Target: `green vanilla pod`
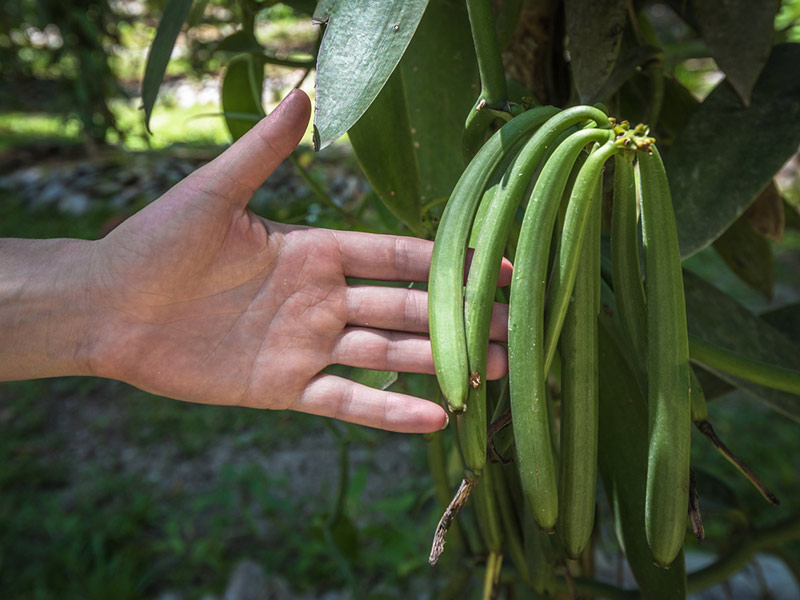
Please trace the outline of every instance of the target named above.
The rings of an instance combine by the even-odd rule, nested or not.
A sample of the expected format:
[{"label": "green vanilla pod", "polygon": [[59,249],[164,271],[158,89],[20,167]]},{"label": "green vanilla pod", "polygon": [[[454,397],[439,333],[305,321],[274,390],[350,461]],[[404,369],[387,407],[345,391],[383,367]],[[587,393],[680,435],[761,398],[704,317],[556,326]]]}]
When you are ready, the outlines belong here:
[{"label": "green vanilla pod", "polygon": [[444,397],[451,411],[458,413],[465,410],[469,385],[469,377],[463,300],[464,263],[467,242],[477,207],[490,178],[507,153],[525,136],[547,121],[547,126],[562,131],[577,123],[593,120],[599,127],[610,127],[605,113],[593,107],[580,106],[560,111],[553,107],[536,107],[509,121],[486,142],[468,166],[457,183],[446,206],[436,235],[429,279],[429,327],[436,375]]},{"label": "green vanilla pod", "polygon": [[[559,502],[558,531],[566,553],[571,558],[577,558],[589,543],[594,523],[597,470],[598,432],[598,348],[597,317],[600,289],[600,271],[595,259],[598,253],[601,224],[599,211],[594,209],[586,237],[581,247],[576,277],[560,340],[562,364]],[[601,203],[600,186],[596,186],[593,206],[599,207]]]},{"label": "green vanilla pod", "polygon": [[547,315],[545,337],[545,371],[549,370],[570,298],[576,275],[581,245],[585,236],[592,211],[594,192],[600,181],[604,164],[612,156],[622,151],[613,141],[613,134],[607,134],[605,142],[593,151],[581,168],[572,190],[565,217],[560,246],[554,265],[547,297],[546,308]]},{"label": "green vanilla pod", "polygon": [[521,139],[557,113],[558,109],[551,107],[537,107],[510,121],[489,139],[466,168],[456,185],[444,210],[436,235],[429,277],[429,325],[436,376],[445,399],[451,411],[458,413],[465,409],[469,384],[468,379],[466,341],[463,312],[463,288],[466,245],[476,209],[491,176],[506,154]]},{"label": "green vanilla pod", "polygon": [[511,286],[509,309],[509,379],[518,470],[526,502],[540,528],[549,532],[554,530],[558,512],[556,462],[551,441],[546,383],[544,333],[544,303],[550,243],[559,205],[573,166],[579,155],[588,144],[605,142],[610,136],[607,130],[585,129],[574,133],[559,145],[545,163],[531,194],[522,224]]},{"label": "green vanilla pod", "polygon": [[647,539],[656,563],[668,567],[683,548],[689,500],[691,413],[691,394],[688,339],[682,274],[676,227],[668,182],[658,150],[653,146],[652,154],[641,152],[638,157],[643,239],[645,252],[648,351],[647,356],[649,435],[645,528]]}]

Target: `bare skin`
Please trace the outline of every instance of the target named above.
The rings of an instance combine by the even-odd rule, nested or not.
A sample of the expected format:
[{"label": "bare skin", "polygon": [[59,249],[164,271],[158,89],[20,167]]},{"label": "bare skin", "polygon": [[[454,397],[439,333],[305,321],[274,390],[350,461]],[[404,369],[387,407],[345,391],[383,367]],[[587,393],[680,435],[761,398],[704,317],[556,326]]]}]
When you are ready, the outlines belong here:
[{"label": "bare skin", "polygon": [[[268,117],[214,161],[201,168],[101,240],[0,240],[0,330],[5,333],[0,353],[0,380],[88,374],[121,380],[160,395],[192,402],[302,411],[393,431],[430,433],[446,425],[443,408],[424,399],[372,389],[320,371],[330,363],[375,369],[429,373],[434,372],[427,330],[427,293],[403,287],[347,285],[346,277],[403,282],[427,281],[432,242],[411,238],[288,226],[265,220],[246,209],[250,196],[297,145],[309,121],[310,102],[303,92],[294,92]],[[488,377],[499,378],[507,371],[505,351],[499,344],[490,344]],[[492,323],[493,339],[504,342],[507,312],[498,306]],[[510,264],[504,263],[500,284],[510,281]]]}]

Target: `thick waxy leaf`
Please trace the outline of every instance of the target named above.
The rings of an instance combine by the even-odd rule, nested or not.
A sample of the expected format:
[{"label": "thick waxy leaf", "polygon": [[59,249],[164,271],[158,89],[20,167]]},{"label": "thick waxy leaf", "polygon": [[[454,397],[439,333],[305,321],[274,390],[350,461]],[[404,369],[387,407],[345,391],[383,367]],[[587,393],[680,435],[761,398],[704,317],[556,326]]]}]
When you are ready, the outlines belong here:
[{"label": "thick waxy leaf", "polygon": [[660,56],[662,52],[659,48],[648,46],[636,46],[625,50],[615,63],[612,71],[599,89],[583,102],[590,104],[607,99],[635,75],[642,65]]},{"label": "thick waxy leaf", "polygon": [[785,219],[785,227],[800,230],[800,212],[793,206],[784,199],[783,204]]},{"label": "thick waxy leaf", "polygon": [[363,170],[384,204],[416,233],[420,233],[421,204],[449,194],[464,167],[460,143],[465,115],[470,108],[477,92],[477,71],[465,5],[451,0],[432,0],[400,64],[365,114],[349,131],[350,139]]},{"label": "thick waxy leaf", "polygon": [[244,53],[253,53],[258,54],[263,53],[264,49],[259,43],[251,31],[245,30],[239,30],[220,41],[215,50],[223,52]]},{"label": "thick waxy leaf", "polygon": [[317,62],[316,89],[316,107],[314,123],[314,143],[316,151],[324,148],[347,131],[364,113],[380,91],[400,60],[418,25],[427,4],[427,0],[395,0],[391,2],[376,2],[368,0],[321,0],[314,14],[314,21],[326,26]]},{"label": "thick waxy leaf", "polygon": [[795,346],[800,347],[800,301],[768,312],[760,314],[760,317],[791,341]]},{"label": "thick waxy leaf", "polygon": [[[684,271],[684,282],[688,327],[690,339],[695,338],[727,350],[746,358],[791,369],[800,370],[800,351],[783,335],[764,320],[750,312],[729,296],[694,274]],[[779,412],[800,422],[800,396],[765,387],[717,370],[705,367],[723,379],[737,386]]]},{"label": "thick waxy leaf", "polygon": [[[660,112],[653,128],[651,105],[653,90],[649,72],[644,71],[632,76],[621,86],[619,114],[617,118],[624,118],[632,123],[643,122],[651,126],[651,133],[657,140],[659,149],[664,153],[684,127],[686,122],[693,112],[700,104],[685,87],[672,76],[665,74],[663,78],[664,94]],[[607,83],[616,77],[617,68]],[[626,60],[621,57],[618,67]]]},{"label": "thick waxy leaf", "polygon": [[613,70],[619,56],[622,38],[627,18],[627,4],[625,0],[566,0],[565,4],[566,26],[573,78],[582,103],[590,103],[597,95]]},{"label": "thick waxy leaf", "polygon": [[745,104],[749,104],[751,91],[769,56],[772,43],[775,16],[780,6],[780,0],[692,0],[694,15],[703,38],[712,56],[725,74],[727,79]]},{"label": "thick waxy leaf", "polygon": [[746,213],[748,221],[756,232],[777,242],[782,242],[785,225],[784,201],[773,179],[749,208]]},{"label": "thick waxy leaf", "polygon": [[753,201],[800,144],[800,77],[795,76],[800,62],[800,44],[783,44],[775,47],[753,91],[750,107],[744,107],[728,82],[721,83],[692,114],[682,131],[664,156],[674,203],[682,257],[687,257],[707,246],[732,224]]},{"label": "thick waxy leaf", "polygon": [[[655,566],[645,535],[645,499],[648,444],[648,423],[647,406],[636,379],[615,343],[614,323],[605,311],[601,311],[599,333],[600,368],[599,373],[600,395],[598,464],[602,480],[613,511],[617,535],[643,597],[658,600],[686,598],[686,579],[683,550],[668,570]],[[608,307],[613,312],[616,307]]]},{"label": "thick waxy leaf", "polygon": [[360,164],[372,187],[389,210],[417,235],[422,235],[420,180],[412,137],[402,73],[398,68],[391,77],[365,113],[349,130],[349,138]]},{"label": "thick waxy leaf", "polygon": [[423,18],[400,64],[403,75],[415,152],[417,153],[423,203],[448,194],[458,179],[465,166],[461,152],[461,137],[465,118],[478,94],[478,71],[465,3],[459,0],[431,0]]},{"label": "thick waxy leaf", "polygon": [[742,216],[734,222],[728,230],[714,242],[714,247],[727,265],[740,279],[764,296],[768,301],[773,296],[775,273],[774,257],[768,241],[753,229],[746,214]]},{"label": "thick waxy leaf", "polygon": [[359,368],[352,368],[348,376],[352,380],[363,385],[382,390],[386,389],[398,380],[398,372],[381,371]]},{"label": "thick waxy leaf", "polygon": [[230,62],[225,73],[222,86],[222,105],[226,123],[233,139],[237,139],[246,133],[265,114],[261,100],[264,72],[264,63],[262,58],[248,54],[235,57]]},{"label": "thick waxy leaf", "polygon": [[355,367],[349,367],[344,365],[334,364],[323,369],[323,372],[329,374],[349,379],[363,385],[377,389],[385,390],[397,381],[399,373],[395,372],[374,370]]},{"label": "thick waxy leaf", "polygon": [[183,24],[186,20],[192,5],[192,0],[169,0],[166,6],[148,55],[142,86],[142,99],[145,116],[145,125],[149,131],[149,122],[158,92],[164,76],[175,42]]}]

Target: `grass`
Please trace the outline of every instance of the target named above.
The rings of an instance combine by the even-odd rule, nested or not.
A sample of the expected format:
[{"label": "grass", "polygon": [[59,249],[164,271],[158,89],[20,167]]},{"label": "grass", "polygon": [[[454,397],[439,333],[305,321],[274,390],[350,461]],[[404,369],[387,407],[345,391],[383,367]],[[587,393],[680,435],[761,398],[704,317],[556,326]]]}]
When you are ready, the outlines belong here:
[{"label": "grass", "polygon": [[[348,585],[332,557],[331,542],[323,535],[336,493],[335,472],[312,493],[298,498],[290,480],[247,460],[231,460],[212,477],[202,476],[203,467],[216,452],[251,453],[260,447],[266,457],[276,448],[320,433],[321,420],[305,415],[187,404],[154,397],[122,384],[87,378],[71,378],[0,385],[2,431],[0,450],[0,596],[13,600],[26,598],[151,598],[167,590],[178,590],[186,597],[199,597],[205,593],[220,594],[236,562],[247,557],[263,565],[267,573],[280,575],[295,588],[314,594]],[[361,593],[384,588],[389,597],[398,597],[416,580],[430,574],[423,562],[429,527],[419,528],[419,519],[432,520],[431,504],[419,504],[420,495],[428,486],[424,476],[400,481],[385,499],[363,507],[371,469],[362,462],[346,481],[345,504],[332,538],[356,576]],[[166,454],[168,468],[184,474],[166,481],[153,478],[146,468]],[[391,443],[391,434],[359,432],[357,437],[370,445]],[[130,468],[131,456],[138,456],[139,469]],[[77,437],[70,430],[75,426],[82,431]]]},{"label": "grass", "polygon": [[32,140],[44,141],[67,142],[78,142],[81,137],[81,123],[76,119],[64,119],[55,115],[45,114],[35,114],[11,112],[9,113],[0,113],[0,152],[25,144],[29,144]]},{"label": "grass", "polygon": [[[110,133],[110,142],[115,143],[122,141],[121,148],[132,151],[158,150],[177,145],[206,147],[224,145],[230,143],[230,136],[221,117],[217,116],[219,106],[211,104],[190,106],[186,108],[162,103],[155,108],[151,123],[152,136],[146,133],[141,113],[137,107],[137,101],[115,100],[111,105],[121,129],[129,133],[123,141],[114,132]],[[81,141],[81,124],[75,119],[65,119],[57,115],[21,113],[0,113],[0,151],[37,141],[49,141],[58,143],[77,142]]]}]

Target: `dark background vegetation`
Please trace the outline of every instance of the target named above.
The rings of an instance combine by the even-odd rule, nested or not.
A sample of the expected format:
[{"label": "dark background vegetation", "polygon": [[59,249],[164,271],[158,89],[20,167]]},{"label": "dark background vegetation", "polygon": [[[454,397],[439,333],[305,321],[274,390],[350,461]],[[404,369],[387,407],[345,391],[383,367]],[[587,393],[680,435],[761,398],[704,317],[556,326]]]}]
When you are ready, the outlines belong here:
[{"label": "dark background vegetation", "polygon": [[[425,461],[424,440],[352,427],[303,415],[184,404],[151,396],[121,383],[85,378],[69,378],[0,385],[0,598],[158,598],[173,593],[185,598],[220,597],[236,565],[246,558],[263,566],[276,597],[427,597],[439,584],[427,564],[428,541],[438,516]],[[151,122],[152,136],[144,130],[139,94],[145,59],[165,2],[158,0],[0,0],[0,235],[6,237],[78,237],[95,240],[220,151],[230,141],[218,108],[221,61],[215,44],[236,29],[238,5],[218,0],[195,3],[187,33],[180,36]],[[714,402],[711,409],[717,429],[784,502],[774,510],[697,435],[692,449],[708,483],[701,495],[711,551],[734,522],[770,523],[798,508],[800,439],[796,424],[739,395]],[[398,231],[398,223],[381,206],[361,175],[345,139],[315,156],[306,137],[298,161],[339,208],[356,212],[377,231]],[[711,247],[687,263],[759,313],[799,298],[800,238],[796,229],[788,228],[782,242],[770,242],[776,257],[775,289],[771,297],[740,282]],[[342,228],[349,226],[336,209],[322,203],[296,169],[284,164],[254,198],[252,208],[261,215],[283,221]],[[313,53],[317,32],[307,18],[280,4],[259,13],[258,39],[286,53]],[[705,96],[721,78],[711,59],[692,57],[675,64],[674,73],[699,97]],[[303,70],[267,65],[265,104],[272,106],[303,77]],[[800,42],[799,2],[786,1],[776,23],[776,35]],[[800,204],[800,167],[795,159],[779,174],[779,190],[792,205]],[[601,552],[613,573],[619,553],[611,531],[601,532]],[[797,569],[800,548],[796,542],[774,552]],[[758,594],[770,586],[770,578],[749,567]],[[422,381],[410,376],[394,385],[421,393]],[[670,25],[669,10],[663,6],[665,27]]]}]

